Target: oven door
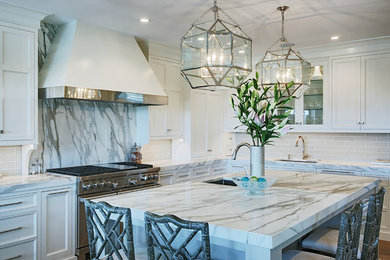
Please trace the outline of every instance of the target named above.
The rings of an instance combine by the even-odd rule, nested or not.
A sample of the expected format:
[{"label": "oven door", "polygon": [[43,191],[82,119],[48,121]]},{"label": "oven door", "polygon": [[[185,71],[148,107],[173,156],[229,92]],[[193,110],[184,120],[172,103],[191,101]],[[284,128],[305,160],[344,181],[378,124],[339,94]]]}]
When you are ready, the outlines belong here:
[{"label": "oven door", "polygon": [[137,191],[145,189],[156,188],[162,185],[159,184],[152,185],[142,186],[131,189],[120,190],[115,192],[110,192],[97,194],[78,196],[77,209],[77,215],[78,213],[77,220],[77,249],[79,260],[87,259],[86,256],[89,252],[89,246],[87,230],[86,221],[85,209],[84,200],[86,199],[91,200],[95,199],[109,196]]},{"label": "oven door", "polygon": [[86,249],[81,251],[84,251],[89,252],[88,247],[89,246],[88,239],[86,222],[86,218],[84,202],[85,199],[95,199],[116,194],[114,193],[103,193],[105,194],[100,194],[96,195],[96,194],[88,196],[89,195],[82,196],[78,196],[77,219],[77,248],[80,249],[84,248]]}]

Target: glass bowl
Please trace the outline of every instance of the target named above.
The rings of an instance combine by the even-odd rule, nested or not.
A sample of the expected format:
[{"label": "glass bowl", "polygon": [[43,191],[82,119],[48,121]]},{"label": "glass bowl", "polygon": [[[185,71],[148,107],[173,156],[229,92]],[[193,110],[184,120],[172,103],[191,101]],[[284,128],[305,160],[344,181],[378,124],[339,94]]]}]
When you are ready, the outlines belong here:
[{"label": "glass bowl", "polygon": [[251,179],[247,180],[243,180],[241,179],[245,178],[249,178],[245,176],[237,176],[232,178],[233,182],[238,186],[243,189],[247,190],[249,195],[257,194],[261,194],[265,191],[264,190],[271,186],[276,182],[276,178],[266,177],[260,177],[259,180],[255,180],[251,178]]}]

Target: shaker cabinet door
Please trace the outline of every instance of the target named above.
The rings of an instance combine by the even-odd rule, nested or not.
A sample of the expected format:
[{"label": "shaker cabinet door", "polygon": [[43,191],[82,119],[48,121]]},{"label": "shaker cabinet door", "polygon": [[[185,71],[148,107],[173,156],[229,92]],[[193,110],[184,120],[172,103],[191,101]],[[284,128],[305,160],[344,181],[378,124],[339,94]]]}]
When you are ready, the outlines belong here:
[{"label": "shaker cabinet door", "polygon": [[74,196],[75,191],[70,188],[42,192],[42,239],[41,243],[42,259],[63,259],[73,255],[75,250],[75,218],[76,214],[74,209],[76,202]]},{"label": "shaker cabinet door", "polygon": [[333,59],[332,63],[331,86],[331,108],[332,112],[331,115],[332,129],[339,130],[347,130],[360,129],[361,116],[360,105],[361,96],[360,93],[361,85],[360,74],[360,57],[354,57],[350,58]]},{"label": "shaker cabinet door", "polygon": [[390,130],[390,54],[378,54],[380,55],[362,56],[362,78],[363,84],[362,92],[363,96],[362,101],[362,109],[363,113],[362,118],[362,129],[367,130]]},{"label": "shaker cabinet door", "polygon": [[35,135],[35,114],[37,94],[35,82],[35,40],[34,33],[26,31],[3,26],[0,26],[0,120],[0,145],[4,140],[4,144],[11,141],[24,141],[33,140]]},{"label": "shaker cabinet door", "polygon": [[[153,106],[149,107],[150,137],[162,137],[166,136],[167,132],[167,120],[168,106]],[[166,67],[164,62],[157,59],[150,59],[150,64],[159,82],[164,89],[168,95],[167,89],[166,78]]]}]

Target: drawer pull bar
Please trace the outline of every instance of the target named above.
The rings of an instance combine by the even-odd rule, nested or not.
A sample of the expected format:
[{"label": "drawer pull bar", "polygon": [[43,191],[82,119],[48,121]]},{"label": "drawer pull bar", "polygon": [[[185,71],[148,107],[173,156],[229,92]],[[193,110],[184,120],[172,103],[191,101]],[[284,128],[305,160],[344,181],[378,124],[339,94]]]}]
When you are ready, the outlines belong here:
[{"label": "drawer pull bar", "polygon": [[4,204],[0,205],[0,207],[3,207],[15,205],[22,204],[22,202],[14,202],[16,203],[12,203]]},{"label": "drawer pull bar", "polygon": [[0,234],[8,233],[14,231],[21,230],[22,228],[23,227],[19,227],[15,228],[3,231],[0,231]]},{"label": "drawer pull bar", "polygon": [[20,253],[19,255],[9,258],[3,259],[6,260],[12,260],[17,259],[22,257],[22,256]]},{"label": "drawer pull bar", "polygon": [[61,191],[57,192],[47,194],[50,195],[48,196],[61,194],[68,192],[66,191]]}]

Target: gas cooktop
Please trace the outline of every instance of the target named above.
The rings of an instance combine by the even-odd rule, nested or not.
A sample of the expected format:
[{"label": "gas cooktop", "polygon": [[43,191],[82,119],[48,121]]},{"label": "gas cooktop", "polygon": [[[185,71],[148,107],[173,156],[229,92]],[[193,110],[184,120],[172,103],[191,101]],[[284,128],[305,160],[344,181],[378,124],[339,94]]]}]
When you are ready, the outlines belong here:
[{"label": "gas cooktop", "polygon": [[101,174],[133,170],[151,168],[153,168],[153,165],[145,164],[139,164],[131,162],[119,162],[117,163],[108,163],[104,164],[90,165],[70,167],[60,168],[49,169],[46,171],[50,172],[81,177],[86,176]]}]

